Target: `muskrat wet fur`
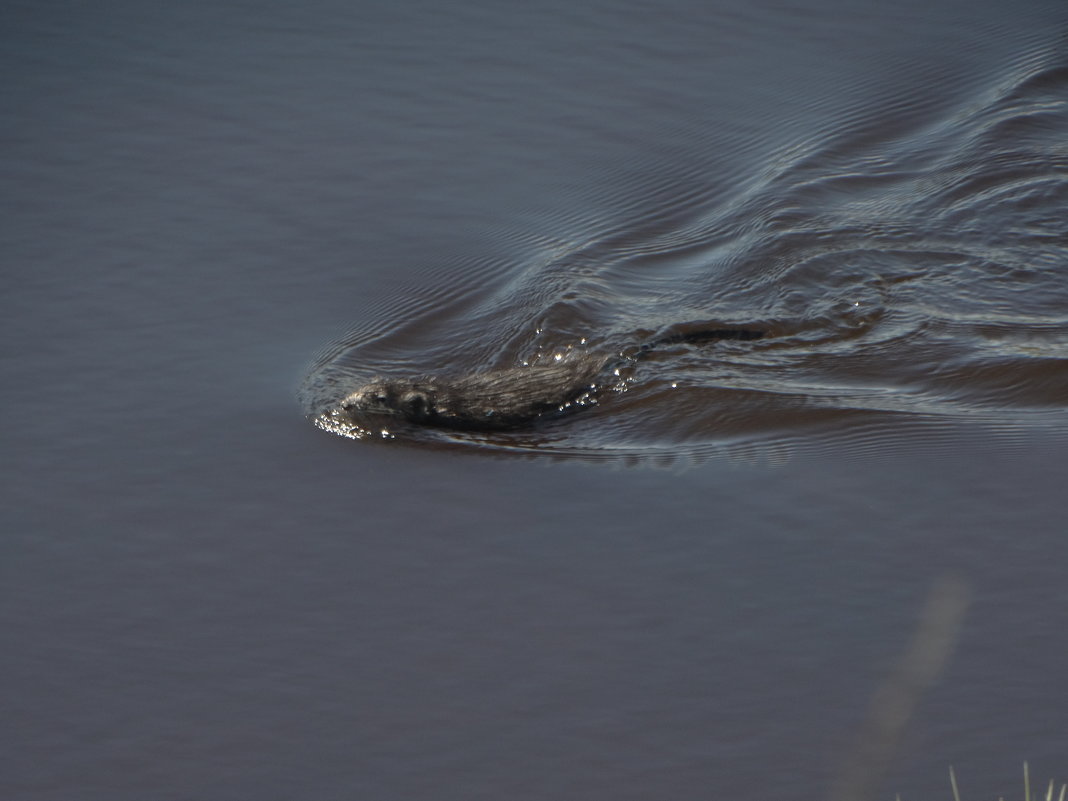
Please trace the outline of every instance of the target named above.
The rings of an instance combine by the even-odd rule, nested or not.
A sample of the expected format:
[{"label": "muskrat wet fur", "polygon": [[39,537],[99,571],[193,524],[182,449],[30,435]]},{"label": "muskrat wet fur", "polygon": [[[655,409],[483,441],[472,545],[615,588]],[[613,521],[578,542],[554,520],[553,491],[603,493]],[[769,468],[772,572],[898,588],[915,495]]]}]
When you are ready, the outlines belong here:
[{"label": "muskrat wet fur", "polygon": [[376,378],[342,400],[340,406],[345,413],[355,419],[363,415],[387,415],[401,418],[414,424],[444,428],[476,430],[502,430],[526,426],[538,420],[595,403],[597,393],[612,377],[617,366],[636,362],[656,346],[677,342],[697,343],[725,339],[749,340],[763,337],[763,331],[744,329],[711,329],[668,335],[642,345],[633,358],[595,356],[584,353],[573,353],[551,364],[498,369],[450,378],[400,379]]},{"label": "muskrat wet fur", "polygon": [[605,366],[603,359],[583,354],[551,365],[501,369],[451,378],[434,377],[420,380],[392,379],[375,379],[344,399],[341,404],[343,410],[351,414],[383,414],[399,416],[412,423],[447,428],[492,430],[519,427],[545,415],[588,403],[597,389],[597,381]]}]

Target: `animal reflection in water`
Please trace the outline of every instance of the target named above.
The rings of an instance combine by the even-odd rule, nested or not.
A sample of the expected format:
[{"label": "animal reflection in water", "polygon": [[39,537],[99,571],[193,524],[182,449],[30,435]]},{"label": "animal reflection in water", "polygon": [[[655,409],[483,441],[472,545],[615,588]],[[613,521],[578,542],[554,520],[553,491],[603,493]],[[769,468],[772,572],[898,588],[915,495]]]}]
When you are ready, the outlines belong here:
[{"label": "animal reflection in water", "polygon": [[595,403],[599,392],[617,382],[616,371],[625,364],[637,362],[657,346],[674,343],[700,343],[721,340],[754,340],[764,336],[764,331],[738,328],[714,328],[671,334],[642,345],[635,356],[629,359],[580,354],[552,364],[500,369],[451,378],[433,377],[412,380],[406,379],[377,378],[341,400],[341,411],[354,421],[371,416],[400,418],[414,424],[440,428],[489,431],[522,428],[545,418],[552,418]]}]

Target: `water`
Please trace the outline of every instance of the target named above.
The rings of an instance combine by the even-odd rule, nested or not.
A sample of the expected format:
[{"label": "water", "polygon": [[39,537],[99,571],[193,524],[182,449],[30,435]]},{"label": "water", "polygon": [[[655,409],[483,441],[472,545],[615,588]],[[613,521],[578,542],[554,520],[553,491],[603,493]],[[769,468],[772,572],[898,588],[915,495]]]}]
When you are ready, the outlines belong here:
[{"label": "water", "polygon": [[[343,396],[377,374],[405,376],[405,371],[469,373],[571,358],[574,350],[615,356],[667,326],[696,320],[711,328],[740,324],[769,332],[762,342],[680,350],[611,389],[628,397],[609,399],[579,425],[547,426],[515,436],[448,436],[450,442],[590,456],[700,455],[740,436],[765,439],[821,423],[816,440],[851,426],[857,445],[868,445],[881,429],[894,438],[917,419],[937,425],[983,421],[999,427],[1047,427],[1062,433],[1068,386],[1068,325],[1063,210],[1068,194],[1068,149],[1060,136],[1068,122],[1063,98],[1068,78],[1062,55],[1035,47],[993,85],[931,108],[881,107],[880,119],[825,120],[812,133],[781,142],[750,143],[751,171],[724,184],[723,172],[702,161],[703,149],[603,180],[601,188],[624,207],[592,222],[550,214],[537,238],[520,234],[509,245],[517,264],[486,267],[466,292],[426,293],[388,321],[374,320],[327,353],[306,384],[306,406],[328,430],[360,437],[381,435],[371,419],[353,430],[329,413]],[[423,430],[403,433],[416,439],[439,435]],[[718,153],[724,144],[699,142]]]},{"label": "water", "polygon": [[[970,587],[971,601],[946,671],[920,698],[877,797],[949,797],[945,768],[955,764],[966,797],[1016,796],[1023,759],[1037,777],[1068,778],[1063,676],[1068,674],[1064,451],[1068,398],[1068,16],[1061,2],[904,4],[875,8],[832,2],[703,5],[678,1],[654,9],[631,3],[292,5],[17,4],[7,9],[2,55],[4,340],[3,669],[5,723],[0,788],[10,798],[686,798],[716,795],[825,798],[849,763],[873,696],[905,650],[930,587],[951,574]],[[370,376],[479,373],[579,350],[614,356],[669,326],[697,321],[766,327],[766,339],[657,349],[596,406],[531,429],[483,435],[388,425],[392,437],[331,437],[309,422]]]}]

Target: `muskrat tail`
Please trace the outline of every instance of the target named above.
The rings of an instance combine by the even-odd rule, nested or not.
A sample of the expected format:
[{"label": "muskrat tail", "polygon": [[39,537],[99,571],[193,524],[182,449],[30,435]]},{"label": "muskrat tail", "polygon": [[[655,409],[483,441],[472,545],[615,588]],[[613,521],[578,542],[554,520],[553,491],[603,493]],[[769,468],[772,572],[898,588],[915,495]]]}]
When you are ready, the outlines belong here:
[{"label": "muskrat tail", "polygon": [[699,344],[722,340],[749,341],[763,338],[766,334],[762,330],[746,328],[706,328],[694,327],[689,330],[676,330],[639,346],[638,359],[655,348],[665,345],[682,343]]}]

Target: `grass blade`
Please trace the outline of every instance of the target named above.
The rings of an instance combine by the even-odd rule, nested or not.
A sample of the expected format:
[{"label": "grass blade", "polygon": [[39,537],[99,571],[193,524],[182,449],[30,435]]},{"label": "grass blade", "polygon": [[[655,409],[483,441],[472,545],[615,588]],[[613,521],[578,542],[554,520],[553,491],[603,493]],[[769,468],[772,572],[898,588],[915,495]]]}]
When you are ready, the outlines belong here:
[{"label": "grass blade", "polygon": [[953,791],[954,801],[960,801],[960,798],[956,779],[954,770],[952,766],[949,766],[949,771],[951,786]]}]

